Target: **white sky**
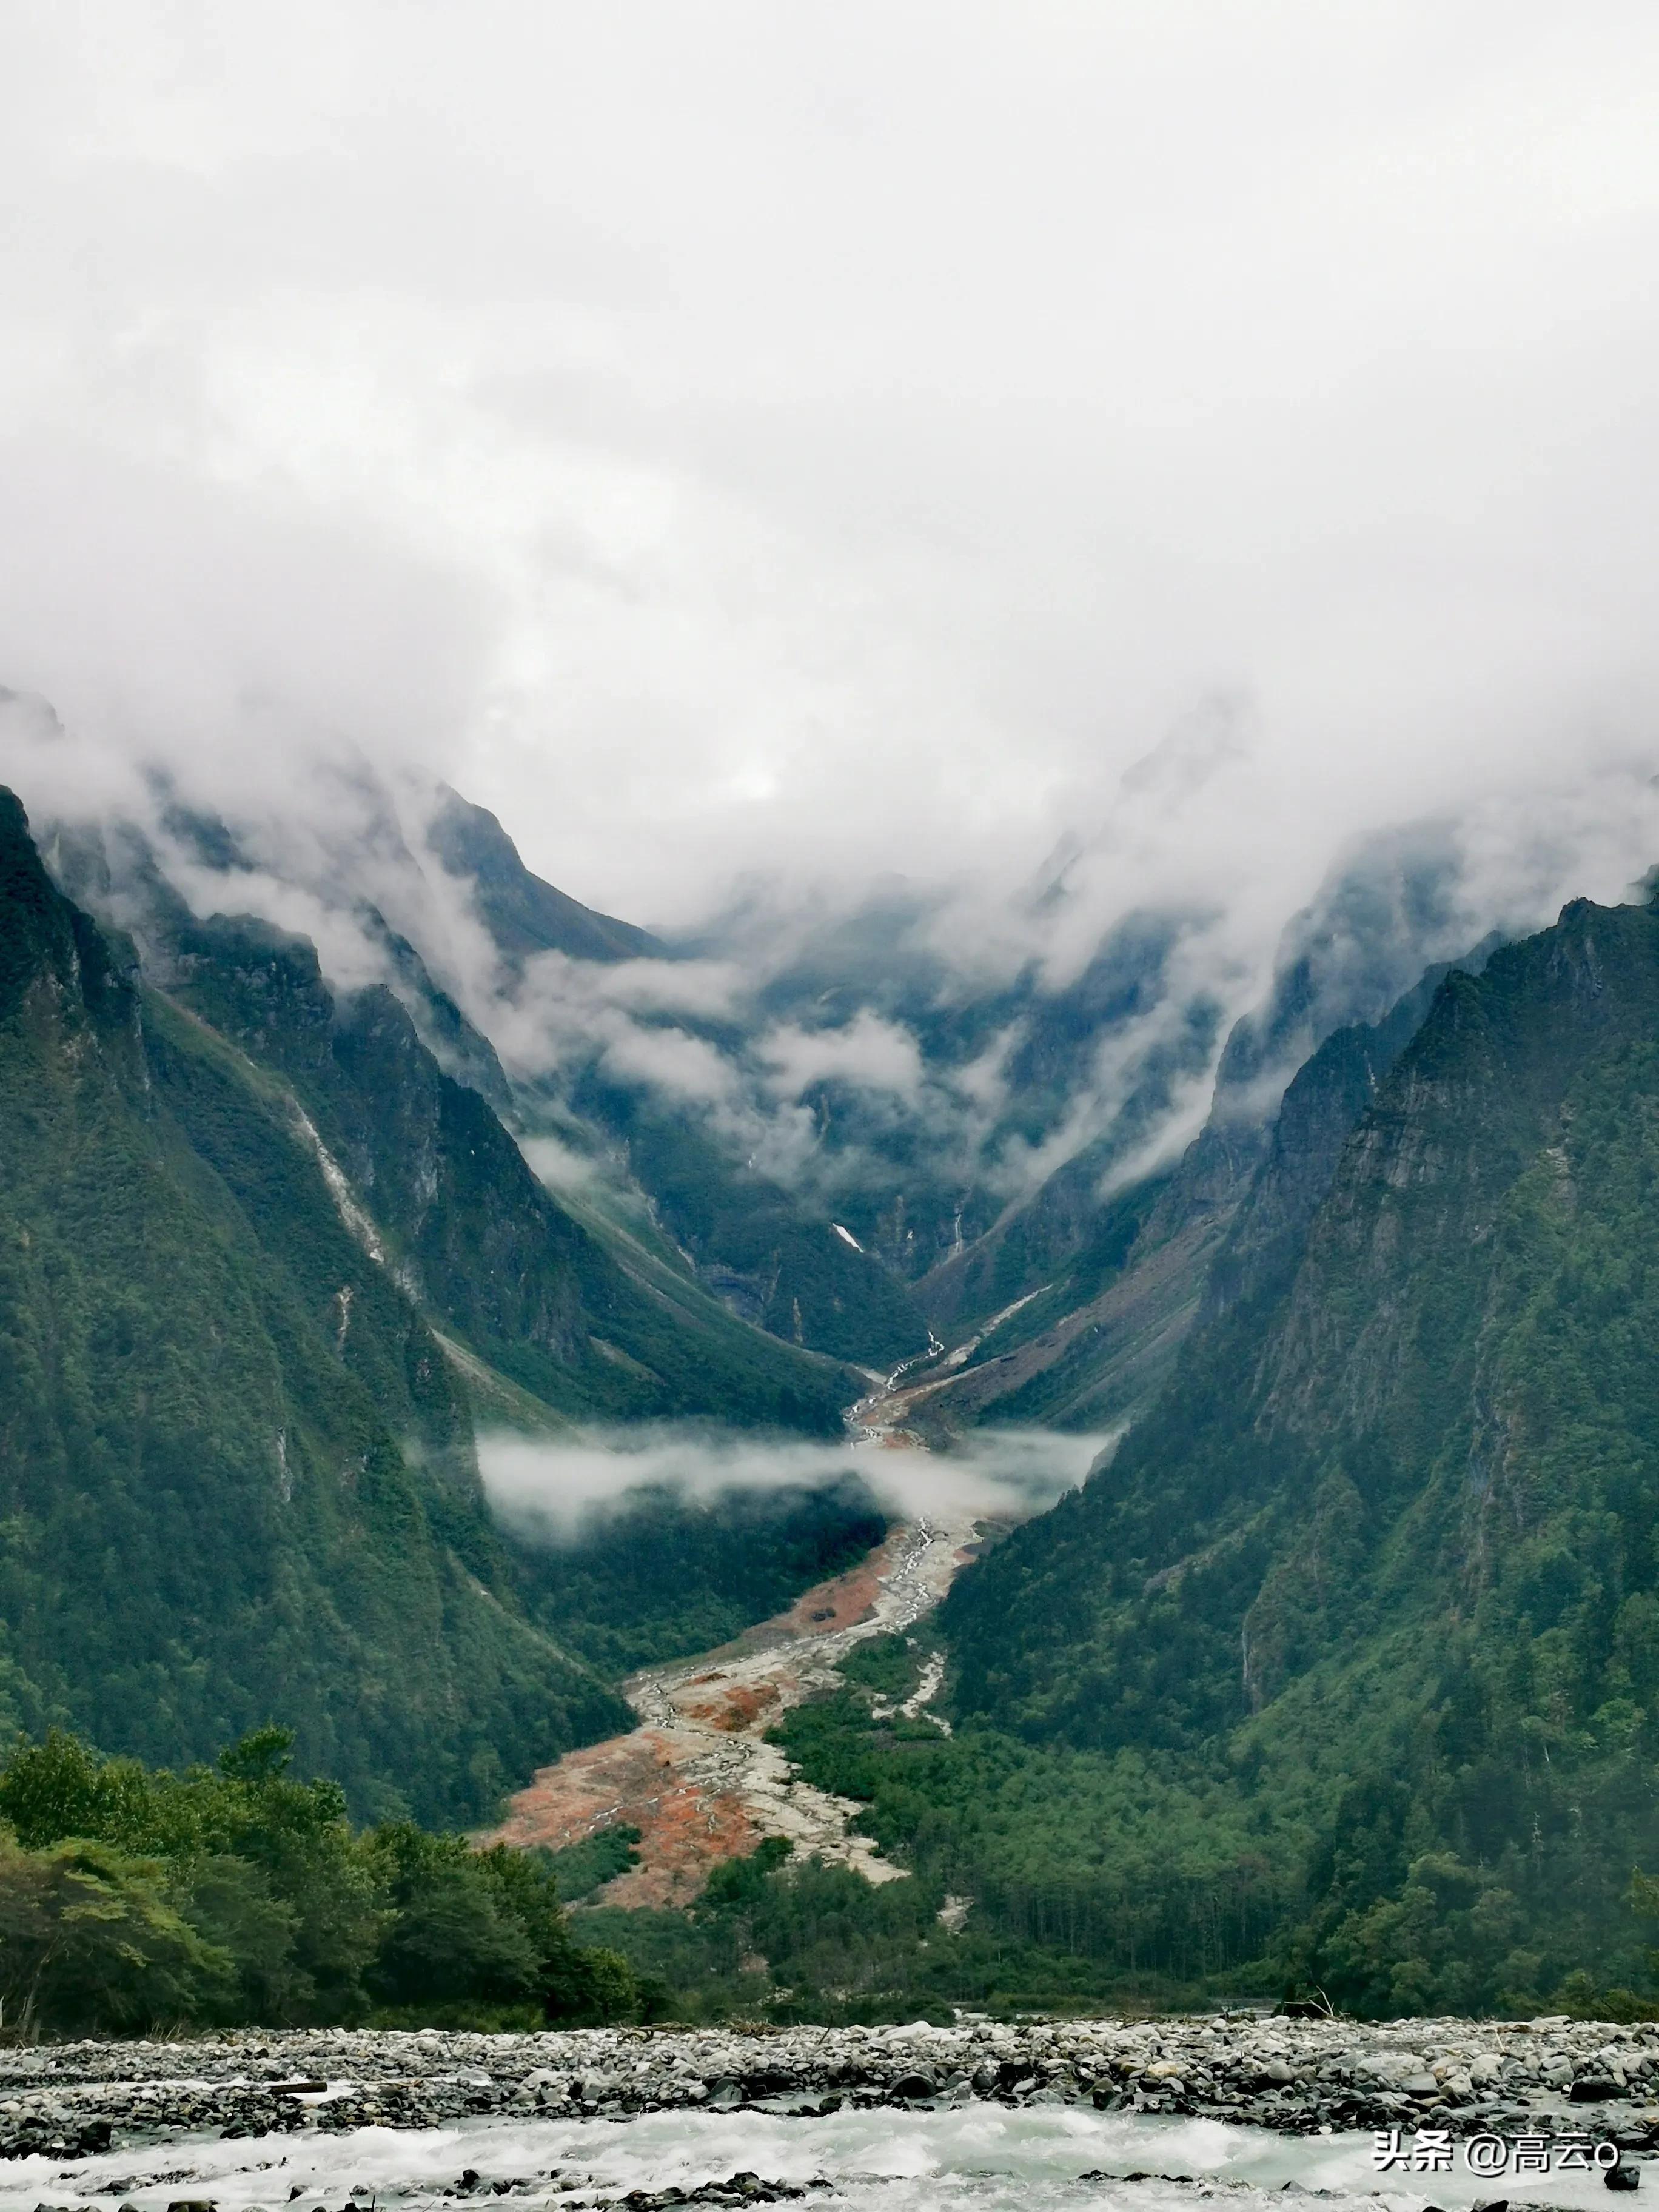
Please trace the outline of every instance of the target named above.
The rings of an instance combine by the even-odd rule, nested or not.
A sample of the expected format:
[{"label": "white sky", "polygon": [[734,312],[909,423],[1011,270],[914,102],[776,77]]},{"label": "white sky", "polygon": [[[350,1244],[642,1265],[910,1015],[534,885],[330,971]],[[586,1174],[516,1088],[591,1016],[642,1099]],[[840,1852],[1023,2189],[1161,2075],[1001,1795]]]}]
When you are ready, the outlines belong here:
[{"label": "white sky", "polygon": [[428,763],[504,816],[533,866],[576,895],[642,921],[687,921],[744,870],[850,881],[882,870],[1019,878],[1060,835],[1100,835],[1123,770],[1222,696],[1242,750],[1189,833],[1175,791],[1159,836],[1103,848],[1135,896],[1207,876],[1225,850],[1263,939],[1357,830],[1499,788],[1529,820],[1577,782],[1583,890],[1614,892],[1636,842],[1626,777],[1599,817],[1588,770],[1607,757],[1649,766],[1659,655],[1659,10],[1637,4],[1127,2],[589,0],[236,0],[198,5],[25,0],[8,11],[0,172],[0,680],[40,690],[115,752],[160,751],[221,787],[276,788],[312,744]]}]

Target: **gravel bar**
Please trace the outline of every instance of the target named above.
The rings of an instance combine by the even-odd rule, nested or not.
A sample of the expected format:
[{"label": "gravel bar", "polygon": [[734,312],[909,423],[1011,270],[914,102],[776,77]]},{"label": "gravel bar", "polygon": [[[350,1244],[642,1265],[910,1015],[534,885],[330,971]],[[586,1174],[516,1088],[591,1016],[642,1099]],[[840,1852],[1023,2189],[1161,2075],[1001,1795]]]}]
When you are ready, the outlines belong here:
[{"label": "gravel bar", "polygon": [[1194,2115],[1285,2131],[1443,2128],[1455,2135],[1572,2134],[1613,2142],[1626,2154],[1659,2148],[1659,2027],[1624,2027],[1544,2018],[1524,2023],[1422,2019],[1375,2026],[1334,2020],[1219,2014],[1146,2020],[761,2030],[631,2028],[514,2035],[337,2030],[229,2033],[188,2041],[84,2042],[0,2051],[0,2156],[78,2157],[191,2135],[248,2136],[378,2125],[421,2130],[483,2117],[609,2117],[692,2108],[821,2115],[845,2106],[925,2108],[980,2099],[1012,2106],[1089,2103],[1102,2109]]}]

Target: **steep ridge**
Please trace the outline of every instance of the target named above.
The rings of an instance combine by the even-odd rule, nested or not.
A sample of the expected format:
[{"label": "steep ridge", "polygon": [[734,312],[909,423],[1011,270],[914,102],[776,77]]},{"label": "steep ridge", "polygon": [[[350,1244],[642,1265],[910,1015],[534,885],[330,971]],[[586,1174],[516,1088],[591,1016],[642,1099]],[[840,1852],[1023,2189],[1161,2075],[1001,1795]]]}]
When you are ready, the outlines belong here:
[{"label": "steep ridge", "polygon": [[[947,1429],[979,1418],[1086,1431],[1119,1428],[1153,1401],[1172,1370],[1188,1333],[1205,1314],[1237,1294],[1236,1282],[1279,1259],[1328,1187],[1341,1143],[1425,1015],[1445,966],[1431,969],[1376,1024],[1348,1024],[1314,1047],[1309,1036],[1316,1000],[1304,959],[1282,978],[1265,1016],[1239,1024],[1224,1053],[1207,1124],[1173,1167],[1101,1197],[1099,1161],[1088,1153],[1069,1164],[968,1258],[1005,1307],[943,1362],[916,1367],[909,1387],[915,1426]],[[1273,1113],[1263,1110],[1263,1074],[1305,1046],[1311,1051]],[[1477,971],[1491,948],[1482,945],[1469,963]]]},{"label": "steep ridge", "polygon": [[647,931],[586,907],[540,879],[524,866],[515,845],[495,816],[445,786],[428,835],[431,848],[448,872],[471,884],[478,914],[501,953],[515,964],[533,953],[556,951],[574,958],[603,962],[669,957],[667,948]]},{"label": "steep ridge", "polygon": [[[528,871],[497,818],[447,789],[427,832],[428,863],[404,841],[391,798],[360,781],[354,795],[369,817],[319,862],[308,840],[298,887],[356,947],[349,969],[370,962],[445,1074],[478,1095],[515,1135],[546,1140],[568,1169],[550,1197],[624,1277],[635,1277],[644,1247],[651,1298],[666,1291],[683,1334],[713,1338],[711,1388],[723,1368],[754,1366],[755,1350],[727,1317],[827,1358],[889,1364],[926,1345],[926,1328],[904,1286],[876,1259],[836,1231],[827,1215],[755,1168],[740,1143],[721,1140],[684,1101],[615,1080],[602,1070],[603,1036],[564,1038],[550,1073],[516,1062],[511,1079],[489,1040],[435,977],[448,969],[450,918],[428,863],[456,879],[500,963],[494,986],[483,994],[495,1014],[525,985],[526,963],[550,958],[578,992],[604,1001],[604,969],[630,961],[672,962],[673,951],[643,930],[585,907]],[[163,811],[161,844],[126,823],[54,827],[46,843],[49,862],[70,895],[137,935],[149,978],[167,988],[212,989],[215,959],[248,968],[252,957],[246,918],[240,947],[227,933],[224,918],[244,914],[249,881],[299,866],[280,838],[240,837],[221,820],[173,803]],[[772,1365],[798,1396],[811,1397],[825,1376],[782,1358]],[[285,1044],[261,1008],[242,1027],[250,1050]],[[743,1419],[755,1379],[726,1373],[734,1415]],[[836,1387],[803,1425],[833,1428]],[[400,922],[394,928],[363,888],[372,883]],[[675,1377],[665,1377],[663,1410],[681,1410]],[[169,866],[191,882],[188,902],[167,875]],[[802,1425],[786,1407],[764,1416]]]},{"label": "steep ridge", "polygon": [[910,1395],[926,1406],[918,1425],[948,1430],[977,1419],[1090,1431],[1119,1427],[1153,1397],[1165,1380],[1200,1308],[1207,1276],[1267,1139],[1258,1124],[1223,1124],[1200,1133],[1172,1170],[1147,1177],[1095,1202],[1091,1216],[1079,1208],[1080,1235],[1072,1249],[1059,1255],[1056,1277],[1018,1297],[942,1362],[915,1370]]},{"label": "steep ridge", "polygon": [[1572,1915],[1587,1954],[1616,1915],[1631,1863],[1654,1853],[1650,1764],[1659,1744],[1659,1405],[1650,1347],[1659,1321],[1659,1282],[1648,1261],[1659,1229],[1659,911],[1574,903],[1553,928],[1440,982],[1423,1024],[1387,1073],[1388,1040],[1350,1032],[1332,1040],[1291,1089],[1276,1142],[1168,1389],[1089,1484],[964,1575],[941,1614],[955,1654],[957,1709],[1039,1741],[1187,1759],[1211,1776],[1230,1773],[1267,1809],[1291,1802],[1321,1825],[1305,1955],[1379,2002],[1411,1913],[1419,1917],[1416,2002],[1454,1968],[1490,2002],[1539,1972],[1505,1950],[1525,1922],[1542,1941]]},{"label": "steep ridge", "polygon": [[488,1803],[508,1776],[614,1723],[617,1702],[596,1674],[520,1617],[473,1464],[470,1410],[426,1322],[355,1224],[291,1096],[191,1015],[141,988],[131,963],[47,879],[15,798],[0,801],[0,1719],[36,1729],[59,1718],[149,1759],[188,1760],[277,1712],[297,1728],[305,1759],[348,1782],[363,1803],[408,1803],[428,1816],[455,1816]]},{"label": "steep ridge", "polygon": [[[344,926],[384,979],[347,992],[326,980],[313,943],[236,909],[251,868],[224,824],[173,811],[169,822],[225,904],[200,920],[169,879],[152,842],[130,825],[53,830],[45,849],[69,894],[134,933],[147,977],[293,1088],[414,1294],[448,1334],[558,1413],[622,1418],[703,1415],[833,1434],[860,1378],[763,1334],[728,1309],[653,1219],[644,1196],[604,1205],[605,1179],[566,1195],[543,1188],[516,1139],[537,1127],[488,1040],[437,982],[420,950],[347,886]],[[413,872],[407,849],[388,826],[398,865]]]},{"label": "steep ridge", "polygon": [[545,1191],[484,1097],[444,1073],[398,998],[381,985],[342,998],[324,982],[313,947],[260,922],[218,917],[180,926],[172,939],[173,994],[291,1086],[386,1244],[390,1261],[410,1293],[499,1370],[560,1412],[623,1418],[705,1415],[833,1434],[857,1377],[778,1344],[735,1319],[687,1274],[627,1265]]}]

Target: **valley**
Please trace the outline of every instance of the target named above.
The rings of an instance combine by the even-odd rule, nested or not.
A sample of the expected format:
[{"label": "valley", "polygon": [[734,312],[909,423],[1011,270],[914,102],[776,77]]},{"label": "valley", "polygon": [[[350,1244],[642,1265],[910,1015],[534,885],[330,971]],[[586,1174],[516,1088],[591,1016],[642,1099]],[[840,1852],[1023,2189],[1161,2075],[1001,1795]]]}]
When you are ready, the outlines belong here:
[{"label": "valley", "polygon": [[[1131,1042],[1169,1000],[1170,932],[1123,924],[1063,988],[1033,971],[971,1003],[951,998],[907,921],[738,982],[540,885],[498,824],[452,799],[435,829],[385,804],[376,909],[364,906],[351,836],[295,870],[330,927],[309,936],[261,916],[242,832],[204,817],[31,830],[17,800],[0,805],[0,1101],[10,1177],[0,1206],[2,1721],[178,1771],[273,1720],[368,1835],[416,1826],[564,1855],[595,1958],[614,1946],[653,2004],[854,2008],[1212,1993],[1233,1978],[1329,1989],[1358,2008],[1559,2007],[1584,1987],[1647,2005],[1644,1929],[1659,1681],[1650,1281],[1659,908],[1574,902],[1549,929],[1447,965],[1337,886],[1291,926],[1267,995],[1224,1035],[1196,1007],[1162,1059]],[[838,1437],[933,1477],[1066,1442],[1079,1489],[991,1481],[1016,1522],[1005,1542],[910,1480],[886,1522]],[[1121,1047],[1132,1075],[1112,1127],[1016,1185],[995,1146],[1042,1146]],[[975,1152],[950,1148],[947,1091],[994,1040],[1005,1084]],[[1177,1157],[1141,1141],[1207,1065],[1208,1104]],[[805,1080],[901,1032],[921,1089],[880,1105],[899,1059]],[[454,902],[489,945],[470,971],[455,956]]]},{"label": "valley", "polygon": [[791,2203],[820,2212],[1589,2212],[1659,2159],[1659,514],[1647,270],[1659,252],[1659,12],[1652,8],[927,8],[140,5],[12,9],[0,451],[0,2212],[658,2212]]}]

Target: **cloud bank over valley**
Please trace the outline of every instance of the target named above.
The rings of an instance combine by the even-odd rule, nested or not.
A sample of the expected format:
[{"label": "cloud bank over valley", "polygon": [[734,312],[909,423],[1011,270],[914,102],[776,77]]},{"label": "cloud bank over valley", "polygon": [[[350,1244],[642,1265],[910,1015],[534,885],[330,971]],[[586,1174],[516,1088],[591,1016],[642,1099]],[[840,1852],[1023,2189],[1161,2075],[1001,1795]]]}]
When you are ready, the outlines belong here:
[{"label": "cloud bank over valley", "polygon": [[1022,1520],[1044,1509],[1081,1480],[1109,1439],[1099,1435],[1062,1435],[1046,1431],[984,1431],[948,1455],[865,1444],[838,1445],[763,1439],[745,1432],[646,1426],[627,1429],[592,1428],[569,1442],[548,1442],[499,1431],[480,1437],[479,1463],[491,1504],[505,1522],[532,1541],[557,1543],[645,1490],[661,1489],[695,1503],[712,1502],[732,1493],[819,1489],[854,1481],[893,1516],[911,1521],[931,1515]]}]

